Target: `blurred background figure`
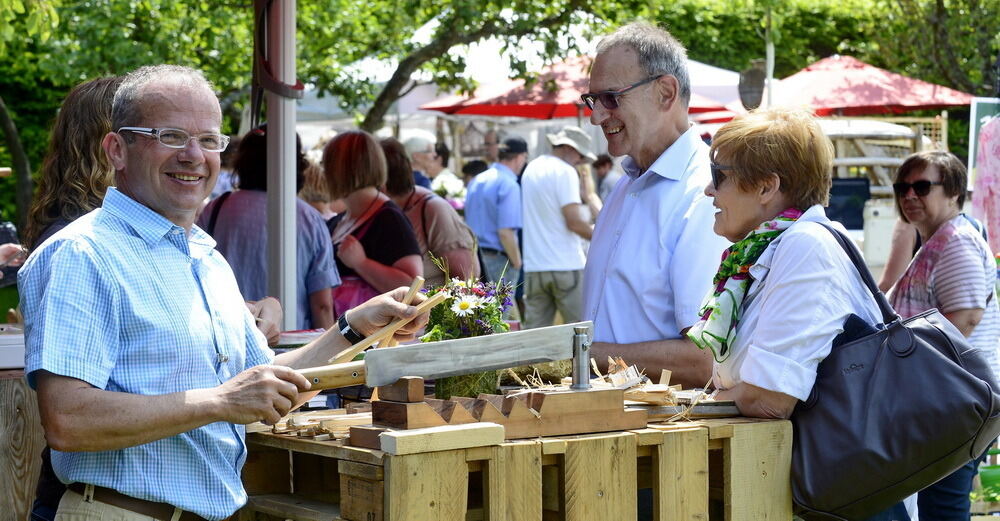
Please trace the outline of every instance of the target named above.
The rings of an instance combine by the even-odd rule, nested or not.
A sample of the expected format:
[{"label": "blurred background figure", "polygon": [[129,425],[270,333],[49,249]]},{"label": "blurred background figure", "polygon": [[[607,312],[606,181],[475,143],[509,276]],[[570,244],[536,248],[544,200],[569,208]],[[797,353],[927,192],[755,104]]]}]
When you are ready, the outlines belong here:
[{"label": "blurred background figure", "polygon": [[[413,227],[423,260],[423,275],[428,286],[444,284],[446,276],[466,281],[479,279],[480,271],[479,263],[474,253],[475,237],[471,230],[450,204],[432,191],[415,185],[411,174],[412,169],[403,146],[394,138],[387,138],[379,141],[387,161],[387,179],[384,191],[402,210]],[[437,266],[435,259],[447,269],[447,274]]]},{"label": "blurred background figure", "polygon": [[328,225],[335,248],[337,267],[344,282],[333,291],[336,316],[376,295],[401,286],[408,286],[416,276],[423,276],[423,264],[420,248],[410,222],[399,207],[379,190],[387,181],[386,160],[381,148],[372,136],[366,132],[358,130],[341,133],[330,141],[324,151],[323,167],[331,198],[345,200],[346,211],[334,217]]},{"label": "blurred background figure", "polygon": [[216,184],[211,193],[209,199],[215,199],[224,193],[236,189],[234,181],[234,163],[237,151],[241,141],[241,137],[237,136],[231,136],[229,145],[220,155],[220,172]]},{"label": "blurred background figure", "polygon": [[442,197],[450,199],[459,199],[464,198],[465,184],[447,167],[451,153],[447,146],[443,143],[438,142],[434,145],[436,158],[429,163],[426,171],[431,180],[431,190]]},{"label": "blurred background figure", "polygon": [[484,134],[485,160],[488,169],[491,165],[499,160],[499,149],[501,137],[497,131],[493,130],[489,130]]},{"label": "blurred background figure", "polygon": [[52,129],[48,151],[42,166],[36,191],[23,235],[24,246],[32,250],[72,221],[100,206],[107,188],[113,185],[115,173],[101,146],[101,140],[111,130],[111,106],[114,94],[121,82],[121,77],[102,77],[82,83],[72,89],[61,106]]},{"label": "blurred background figure", "polygon": [[[231,265],[244,299],[259,300],[267,295],[268,262],[267,257],[267,189],[266,124],[249,132],[241,142],[234,161],[234,173],[237,190],[225,193],[207,205],[196,223],[217,241],[217,248]],[[331,288],[339,285],[340,279],[333,261],[332,248],[325,221],[318,211],[300,199],[296,199],[297,279],[297,329],[330,328],[334,323]],[[296,188],[302,188],[304,171],[308,163],[302,152],[301,144],[297,139]]]},{"label": "blurred background figure", "polygon": [[612,190],[623,173],[614,169],[614,164],[612,158],[607,154],[599,154],[596,159],[592,164],[597,180],[597,194],[603,202],[609,197]]},{"label": "blurred background figure", "polygon": [[441,168],[433,166],[436,159],[436,154],[434,146],[434,140],[430,137],[419,134],[407,138],[404,142],[404,146],[413,168],[413,176],[416,185],[431,189],[431,180],[428,173],[428,169],[433,169],[438,170]]},{"label": "blurred background figure", "polygon": [[324,174],[320,166],[310,161],[303,173],[304,182],[302,187],[298,193],[298,197],[303,200],[319,212],[325,222],[329,222],[338,212],[333,209],[329,193]]},{"label": "blurred background figure", "polygon": [[463,178],[463,182],[466,186],[479,174],[489,169],[489,165],[485,161],[479,160],[472,160],[465,163],[465,164],[462,168]]},{"label": "blurred background figure", "polygon": [[[1000,310],[995,293],[996,275],[995,261],[981,230],[960,212],[966,197],[968,181],[965,165],[951,153],[940,151],[924,151],[909,156],[896,172],[893,188],[898,215],[917,230],[921,244],[911,262],[887,295],[895,311],[904,319],[936,307],[967,338],[970,345],[981,350],[992,365],[994,372],[998,371],[998,341],[1000,337]],[[949,476],[918,493],[918,512],[922,519],[948,520],[969,519],[970,494],[979,459],[970,462]]]}]

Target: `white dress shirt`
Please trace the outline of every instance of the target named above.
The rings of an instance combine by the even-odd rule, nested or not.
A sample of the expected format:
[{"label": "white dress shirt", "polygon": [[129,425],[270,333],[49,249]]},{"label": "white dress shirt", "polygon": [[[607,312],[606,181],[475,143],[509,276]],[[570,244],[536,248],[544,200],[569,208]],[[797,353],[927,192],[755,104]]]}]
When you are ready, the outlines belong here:
[{"label": "white dress shirt", "polygon": [[629,343],[679,338],[681,330],[695,324],[703,299],[711,287],[711,279],[717,271],[722,252],[729,246],[728,241],[713,232],[715,209],[703,190],[711,180],[708,149],[697,133],[690,129],[683,134],[643,173],[630,157],[622,161],[625,172],[599,214],[588,255],[584,280],[584,317],[594,322],[594,340],[603,342]]},{"label": "white dress shirt", "polygon": [[740,311],[741,315],[730,357],[714,366],[713,382],[719,389],[728,389],[741,382],[790,395],[801,400],[807,399],[814,384],[818,365],[830,353],[832,341],[842,331],[845,320],[852,312],[872,325],[883,322],[877,304],[854,266],[832,234],[816,222],[831,223],[821,206],[815,205],[807,210],[801,217],[769,245],[749,271],[753,280]]}]

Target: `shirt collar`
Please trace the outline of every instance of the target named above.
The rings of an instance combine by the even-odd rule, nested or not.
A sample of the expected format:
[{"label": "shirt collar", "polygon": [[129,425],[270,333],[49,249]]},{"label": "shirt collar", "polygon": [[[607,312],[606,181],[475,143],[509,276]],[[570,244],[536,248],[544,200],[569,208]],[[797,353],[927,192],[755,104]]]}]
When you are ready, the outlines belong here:
[{"label": "shirt collar", "polygon": [[[687,170],[686,166],[690,163],[698,149],[699,145],[704,146],[704,142],[692,126],[685,132],[661,154],[647,170],[668,179],[679,180]],[[622,167],[626,175],[634,179],[645,173],[630,155],[622,161]],[[677,168],[682,164],[686,168]]]},{"label": "shirt collar", "polygon": [[[102,209],[113,215],[134,230],[135,234],[151,246],[155,244],[162,239],[178,231],[185,235],[185,229],[178,226],[163,216],[113,187],[109,187],[103,200]],[[196,245],[201,249],[213,249],[216,243],[210,236],[196,226],[192,226],[191,232],[187,239],[192,245]]]},{"label": "shirt collar", "polygon": [[[773,240],[761,254],[753,265],[749,268],[749,272],[752,278],[756,280],[760,280],[765,277],[769,270],[772,263],[772,259],[777,246],[780,242],[784,232]],[[800,216],[798,220],[789,227],[786,232],[800,222],[832,223],[826,215],[822,206],[817,204],[810,207]]]}]

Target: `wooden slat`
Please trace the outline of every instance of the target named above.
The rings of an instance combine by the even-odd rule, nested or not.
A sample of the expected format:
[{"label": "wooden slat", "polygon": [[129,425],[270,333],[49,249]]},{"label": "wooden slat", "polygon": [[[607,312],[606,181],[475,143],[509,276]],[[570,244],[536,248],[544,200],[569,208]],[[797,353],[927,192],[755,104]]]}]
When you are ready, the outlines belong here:
[{"label": "wooden slat", "polygon": [[441,521],[465,521],[468,497],[468,475],[465,471],[466,463],[463,451],[445,451],[437,452],[388,457],[386,463],[386,521],[432,520]]},{"label": "wooden slat", "polygon": [[378,465],[382,464],[383,456],[382,452],[369,449],[345,446],[342,441],[331,442],[327,441],[317,441],[301,438],[271,434],[257,433],[246,436],[248,443],[296,451],[339,459],[345,459],[358,462]]},{"label": "wooden slat", "polygon": [[516,442],[503,444],[498,449],[498,475],[494,480],[500,489],[498,502],[506,509],[505,515],[499,515],[491,519],[507,521],[542,521],[542,468],[541,445],[536,442]]},{"label": "wooden slat", "polygon": [[27,385],[23,378],[23,371],[6,371],[0,381],[0,511],[6,511],[10,519],[27,519],[30,511],[40,470],[40,454],[45,444],[43,432],[38,411],[36,394]]},{"label": "wooden slat", "polygon": [[565,507],[565,521],[618,520],[635,519],[637,514],[636,479],[637,472],[636,449],[636,436],[630,433],[611,434],[570,440],[564,458]]},{"label": "wooden slat", "polygon": [[340,515],[340,509],[338,505],[317,501],[308,500],[292,495],[261,495],[257,496],[251,496],[245,509],[261,512],[282,519],[293,519],[297,521],[343,521]]},{"label": "wooden slat", "polygon": [[790,481],[792,431],[790,421],[762,421],[732,424],[733,434],[723,445],[723,461],[725,517],[727,521],[751,521],[777,519],[792,519],[792,503]]},{"label": "wooden slat", "polygon": [[402,455],[494,445],[498,445],[504,441],[504,430],[502,426],[492,423],[473,423],[460,425],[451,425],[421,429],[391,431],[383,433],[380,437],[381,443],[381,450],[391,455]]},{"label": "wooden slat", "polygon": [[658,513],[657,521],[707,521],[708,514],[708,430],[703,428],[663,432],[663,443],[656,447],[654,462],[655,471],[653,481],[654,512]]}]

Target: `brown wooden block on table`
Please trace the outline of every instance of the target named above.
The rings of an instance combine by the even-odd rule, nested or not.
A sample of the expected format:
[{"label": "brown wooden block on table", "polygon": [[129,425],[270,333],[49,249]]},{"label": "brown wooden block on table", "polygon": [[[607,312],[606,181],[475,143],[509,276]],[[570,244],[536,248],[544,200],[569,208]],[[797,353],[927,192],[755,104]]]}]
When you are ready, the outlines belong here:
[{"label": "brown wooden block on table", "polygon": [[391,385],[381,386],[377,387],[378,396],[380,400],[384,400],[410,403],[421,402],[424,398],[424,382],[423,378],[417,377],[403,377]]},{"label": "brown wooden block on table", "polygon": [[371,402],[356,402],[345,405],[347,406],[345,410],[347,414],[355,414],[367,412],[371,412]]},{"label": "brown wooden block on table", "polygon": [[439,426],[448,424],[430,405],[424,402],[414,403],[407,403],[379,400],[372,403],[373,424],[395,428],[408,429]]},{"label": "brown wooden block on table", "polygon": [[370,425],[365,425],[361,426],[351,426],[349,429],[349,436],[347,443],[352,446],[372,449],[377,450],[381,450],[381,445],[379,435],[389,429],[385,427]]}]

